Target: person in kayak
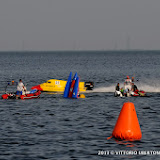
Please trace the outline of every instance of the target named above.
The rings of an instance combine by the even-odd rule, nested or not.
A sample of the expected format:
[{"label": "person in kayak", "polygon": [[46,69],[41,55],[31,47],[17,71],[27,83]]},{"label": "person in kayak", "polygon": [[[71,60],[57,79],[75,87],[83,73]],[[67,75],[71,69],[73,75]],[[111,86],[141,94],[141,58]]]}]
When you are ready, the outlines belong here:
[{"label": "person in kayak", "polygon": [[26,90],[26,89],[21,79],[20,78],[18,85],[17,85],[16,98],[17,98],[22,95],[22,92]]}]

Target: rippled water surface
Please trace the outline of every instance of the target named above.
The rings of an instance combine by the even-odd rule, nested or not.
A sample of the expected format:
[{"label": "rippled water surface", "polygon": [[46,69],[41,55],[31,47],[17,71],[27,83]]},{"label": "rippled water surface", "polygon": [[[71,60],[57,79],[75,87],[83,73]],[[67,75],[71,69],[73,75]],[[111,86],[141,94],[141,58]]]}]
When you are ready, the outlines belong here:
[{"label": "rippled water surface", "polygon": [[[42,93],[40,99],[22,100],[0,100],[0,159],[8,160],[9,159],[37,160],[46,159],[58,159],[62,160],[77,159],[85,159],[92,160],[112,158],[115,159],[122,159],[126,158],[133,159],[159,159],[160,155],[151,155],[147,156],[133,155],[98,155],[98,151],[120,151],[124,150],[135,151],[160,151],[160,52],[147,51],[111,52],[35,52],[18,53],[14,52],[10,53],[0,53],[0,95],[2,95],[7,82],[13,80],[18,81],[21,77],[29,90],[33,86],[42,83],[51,78],[63,79],[67,79],[70,71],[77,72],[82,81],[94,81],[95,87],[93,91],[85,93],[86,99],[64,99],[62,94]],[[141,141],[130,142],[126,141],[118,141],[114,139],[107,140],[111,135],[117,119],[124,102],[132,101],[135,106],[142,133],[142,137]],[[122,85],[126,75],[134,76],[137,81],[136,83],[139,88],[148,92],[149,97],[138,97],[118,98],[113,96],[115,86],[119,81]]]}]

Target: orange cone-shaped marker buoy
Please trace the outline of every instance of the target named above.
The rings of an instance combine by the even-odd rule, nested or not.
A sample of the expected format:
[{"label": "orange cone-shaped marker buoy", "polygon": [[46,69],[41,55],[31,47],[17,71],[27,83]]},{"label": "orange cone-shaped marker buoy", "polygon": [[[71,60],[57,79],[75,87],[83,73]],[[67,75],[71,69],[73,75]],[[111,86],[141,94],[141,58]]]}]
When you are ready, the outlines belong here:
[{"label": "orange cone-shaped marker buoy", "polygon": [[125,102],[127,103],[124,103],[118,118],[116,124],[112,133],[112,135],[113,137],[118,139],[133,140],[140,140],[142,136],[142,135],[138,120],[135,108],[133,103],[129,102]]}]

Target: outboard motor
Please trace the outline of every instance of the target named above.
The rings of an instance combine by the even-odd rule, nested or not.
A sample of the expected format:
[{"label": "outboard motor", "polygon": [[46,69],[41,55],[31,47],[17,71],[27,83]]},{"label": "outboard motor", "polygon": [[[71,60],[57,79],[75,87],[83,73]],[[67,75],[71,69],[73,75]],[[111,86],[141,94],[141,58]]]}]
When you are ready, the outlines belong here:
[{"label": "outboard motor", "polygon": [[86,91],[87,90],[92,90],[94,87],[94,83],[92,82],[85,82]]}]

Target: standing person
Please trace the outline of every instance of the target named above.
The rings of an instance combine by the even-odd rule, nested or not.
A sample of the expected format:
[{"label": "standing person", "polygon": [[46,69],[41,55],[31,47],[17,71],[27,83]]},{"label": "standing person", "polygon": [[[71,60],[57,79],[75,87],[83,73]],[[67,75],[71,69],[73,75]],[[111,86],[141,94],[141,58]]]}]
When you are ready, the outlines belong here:
[{"label": "standing person", "polygon": [[131,82],[132,84],[132,82],[130,78],[129,77],[128,75],[126,80],[125,78],[124,87],[124,89],[129,89],[130,92],[132,85]]},{"label": "standing person", "polygon": [[128,84],[130,84],[132,81],[129,77],[128,75],[126,79],[125,78],[125,83]]},{"label": "standing person", "polygon": [[132,84],[132,91],[134,92],[138,90],[137,86],[133,83]]},{"label": "standing person", "polygon": [[116,89],[116,91],[120,91],[120,87],[118,82],[117,84]]},{"label": "standing person", "polygon": [[25,90],[25,87],[21,79],[20,79],[18,84],[17,87],[16,98],[20,97],[22,95],[22,91]]}]

